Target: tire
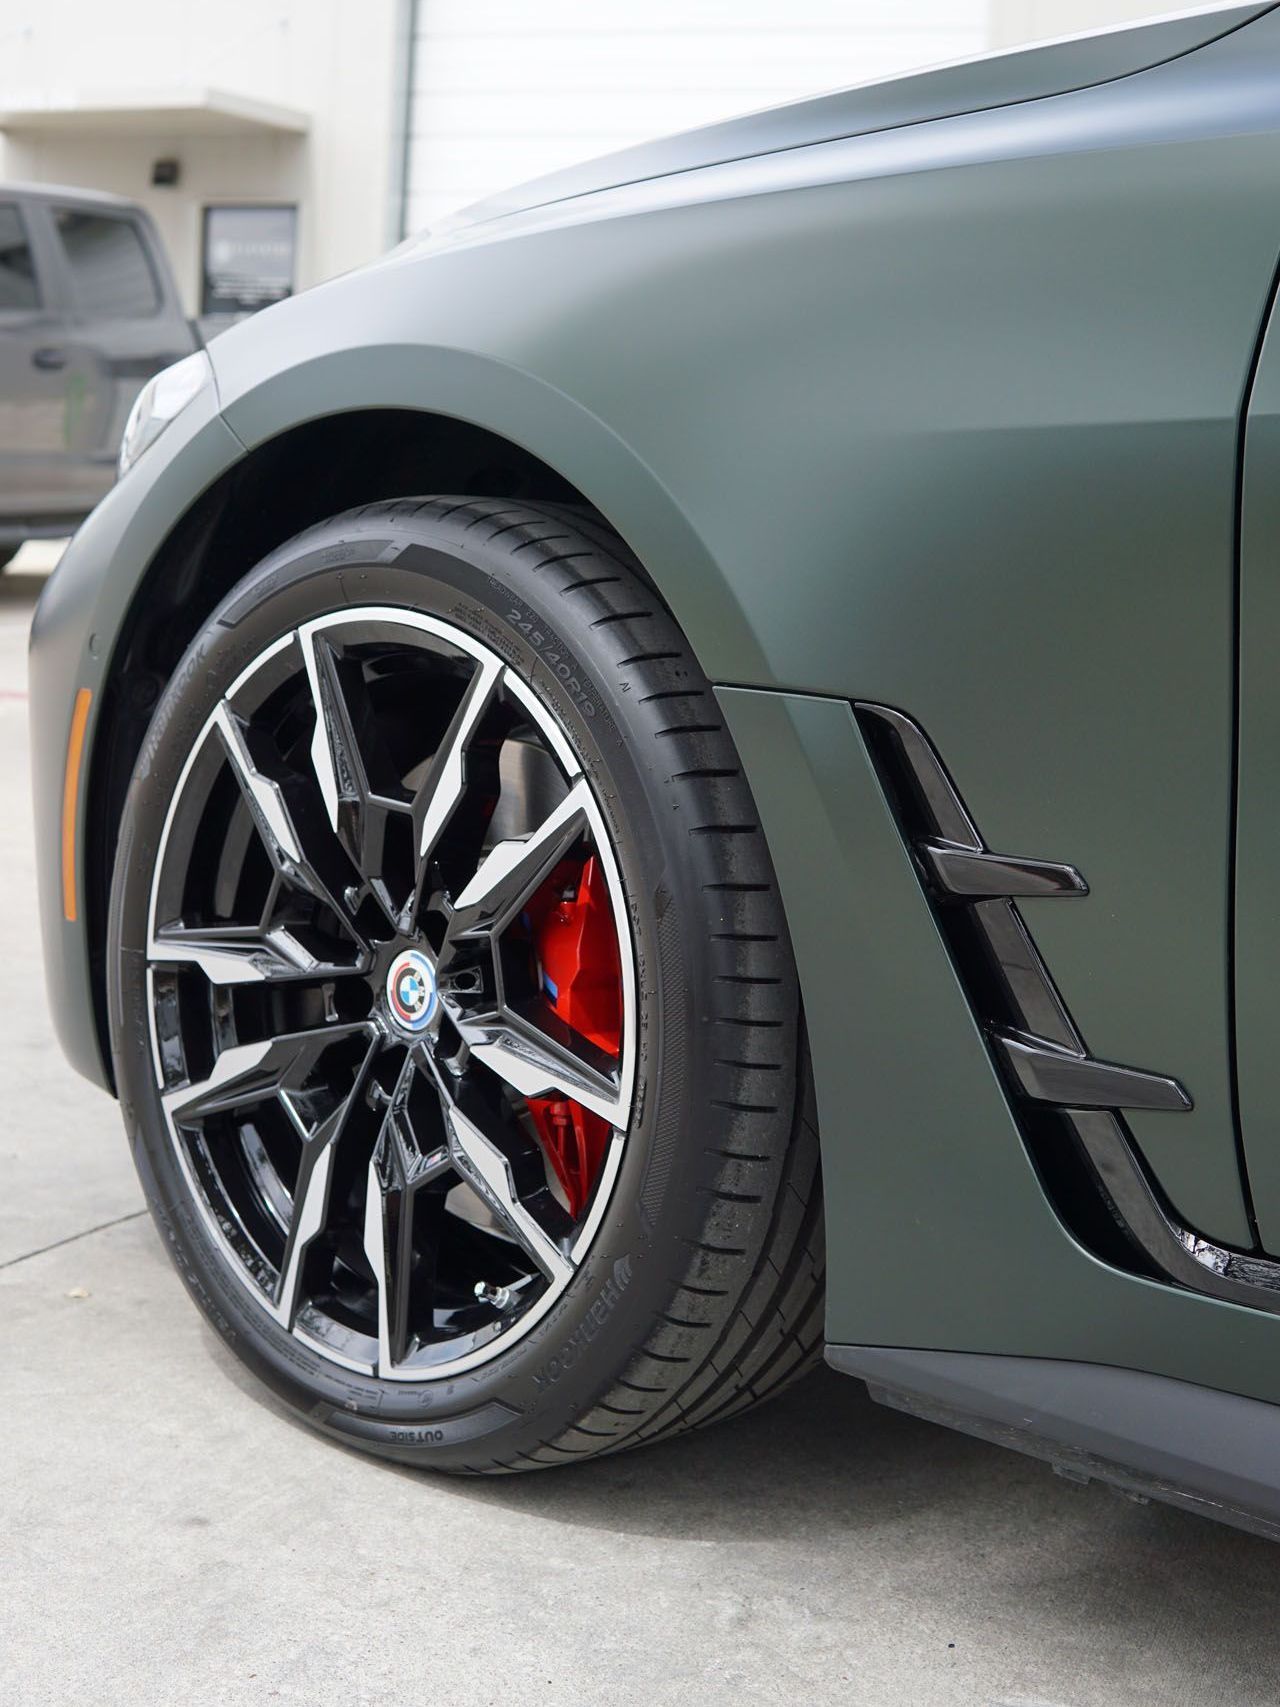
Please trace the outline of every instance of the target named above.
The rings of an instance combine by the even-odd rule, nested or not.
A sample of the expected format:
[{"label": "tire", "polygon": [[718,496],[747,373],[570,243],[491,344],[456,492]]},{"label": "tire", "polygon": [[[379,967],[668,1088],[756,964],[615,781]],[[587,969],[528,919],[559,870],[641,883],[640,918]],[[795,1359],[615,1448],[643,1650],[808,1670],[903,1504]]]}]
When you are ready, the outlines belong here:
[{"label": "tire", "polygon": [[[374,505],[338,516],[291,540],[248,574],[202,627],[163,695],[140,754],[123,812],[108,925],[110,1034],[124,1121],[155,1224],[193,1297],[234,1353],[305,1421],[342,1442],[412,1465],[478,1473],[550,1466],[663,1438],[746,1409],[808,1370],[822,1346],[823,1234],[818,1147],[796,976],[782,906],[753,801],[711,689],[683,636],[623,544],[599,522],[569,507],[436,496]],[[590,845],[619,882],[633,953],[633,1090],[610,1191],[581,1259],[550,1306],[551,1282],[534,1274],[546,1307],[503,1327],[511,1299],[495,1302],[497,1338],[478,1363],[401,1379],[413,1362],[345,1368],[269,1314],[217,1232],[196,1180],[198,1149],[223,1143],[226,1114],[202,1114],[198,1140],[165,1111],[150,1036],[182,1007],[176,994],[160,1020],[150,998],[206,978],[207,962],[150,973],[152,884],[160,896],[166,861],[203,844],[181,829],[181,805],[205,761],[200,743],[231,683],[281,666],[256,662],[277,640],[318,619],[338,625],[353,607],[425,614],[481,645],[505,666],[503,693],[525,682],[580,764],[599,815]],[[334,1255],[326,1285],[356,1264]],[[405,1273],[422,1274],[412,1231]],[[367,1185],[364,1212],[366,1254],[374,1188]],[[332,1235],[334,1251],[350,1249],[351,1229]],[[386,1281],[389,1300],[417,1283]],[[532,901],[508,932],[526,929]]]}]

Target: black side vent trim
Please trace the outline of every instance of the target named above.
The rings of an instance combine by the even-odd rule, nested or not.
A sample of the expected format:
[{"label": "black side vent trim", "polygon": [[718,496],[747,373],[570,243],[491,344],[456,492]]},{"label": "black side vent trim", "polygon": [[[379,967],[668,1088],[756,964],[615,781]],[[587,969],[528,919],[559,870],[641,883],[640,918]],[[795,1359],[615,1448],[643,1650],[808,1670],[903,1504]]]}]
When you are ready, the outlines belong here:
[{"label": "black side vent trim", "polygon": [[1192,1290],[1203,1292],[1227,1301],[1280,1314],[1280,1263],[1252,1253],[1238,1252],[1209,1241],[1178,1223],[1141,1163],[1124,1126],[1112,1113],[1076,1110],[1065,1116],[1113,1209],[1165,1276]]},{"label": "black side vent trim", "polygon": [[1023,859],[997,854],[985,849],[975,849],[940,840],[922,840],[918,851],[928,867],[933,882],[940,891],[957,898],[1022,897],[1051,896],[1063,894],[1088,894],[1088,885],[1073,867],[1040,860]]},{"label": "black side vent trim", "polygon": [[[1191,1098],[1175,1079],[1091,1058],[1033,942],[1014,901],[1020,897],[1079,897],[1089,894],[1086,882],[1074,866],[993,853],[985,845],[945,767],[923,731],[900,712],[865,702],[854,707],[883,781],[888,785],[921,879],[937,911],[979,1019],[1003,1070],[1021,1096],[1056,1105],[1180,1111],[1192,1108]],[[963,897],[980,946],[997,977],[976,976],[972,956],[958,940],[948,905]]]},{"label": "black side vent trim", "polygon": [[1017,898],[1084,897],[1089,886],[1073,865],[993,852],[987,847],[937,752],[921,727],[897,709],[855,701],[855,715],[978,1024],[1010,1093],[1024,1141],[1056,1210],[1073,1235],[1109,1263],[1225,1299],[1280,1314],[1280,1263],[1217,1245],[1180,1224],[1151,1176],[1119,1113],[1123,1108],[1178,1113],[1194,1106],[1185,1088],[1175,1078],[1098,1059],[1090,1054],[1016,906]]},{"label": "black side vent trim", "polygon": [[1190,1109],[1192,1100],[1176,1080],[1103,1061],[1059,1047],[1037,1037],[1012,1033],[995,1033],[995,1042],[1022,1092],[1035,1100],[1065,1106],[1143,1109],[1178,1113]]}]

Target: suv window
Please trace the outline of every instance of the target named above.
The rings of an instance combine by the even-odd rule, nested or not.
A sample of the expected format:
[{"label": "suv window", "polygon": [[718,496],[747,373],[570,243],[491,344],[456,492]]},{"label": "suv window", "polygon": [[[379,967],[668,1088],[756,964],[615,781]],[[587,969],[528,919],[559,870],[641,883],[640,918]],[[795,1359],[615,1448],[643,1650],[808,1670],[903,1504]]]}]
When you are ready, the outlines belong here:
[{"label": "suv window", "polygon": [[40,296],[35,274],[34,259],[24,223],[18,207],[11,203],[0,203],[0,312],[39,308]]},{"label": "suv window", "polygon": [[112,318],[144,317],[153,314],[160,306],[159,290],[139,230],[130,219],[82,209],[55,208],[54,219],[70,271],[74,298],[79,311],[87,317]]}]

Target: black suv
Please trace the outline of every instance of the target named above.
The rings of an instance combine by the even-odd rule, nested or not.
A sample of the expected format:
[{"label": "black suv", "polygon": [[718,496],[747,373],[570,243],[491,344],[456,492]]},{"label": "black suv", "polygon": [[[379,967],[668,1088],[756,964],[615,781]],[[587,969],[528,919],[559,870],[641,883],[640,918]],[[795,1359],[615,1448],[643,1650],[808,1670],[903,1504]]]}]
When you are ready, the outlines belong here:
[{"label": "black suv", "polygon": [[30,538],[60,537],[72,531],[113,483],[117,453],[128,413],[139,390],[152,374],[192,351],[198,341],[184,314],[160,238],[146,211],[123,198],[56,187],[0,184],[0,567]]}]

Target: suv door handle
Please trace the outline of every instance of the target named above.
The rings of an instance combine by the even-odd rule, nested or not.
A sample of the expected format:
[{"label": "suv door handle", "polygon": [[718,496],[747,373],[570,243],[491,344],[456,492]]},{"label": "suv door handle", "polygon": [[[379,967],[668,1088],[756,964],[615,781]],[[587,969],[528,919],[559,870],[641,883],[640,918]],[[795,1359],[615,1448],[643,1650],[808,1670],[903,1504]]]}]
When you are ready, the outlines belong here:
[{"label": "suv door handle", "polygon": [[59,370],[66,366],[68,358],[66,350],[56,347],[41,347],[34,351],[32,358],[32,365],[41,370],[50,371]]}]

